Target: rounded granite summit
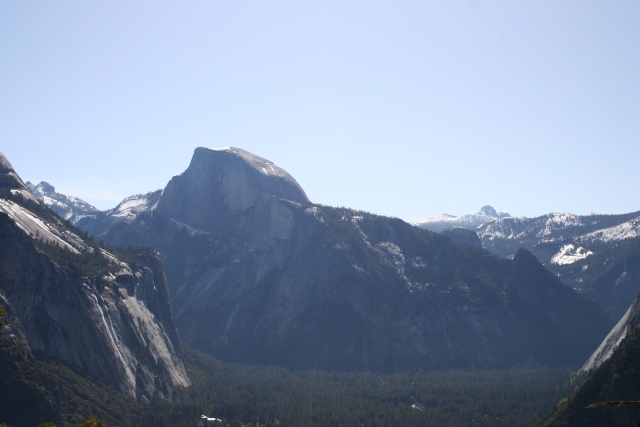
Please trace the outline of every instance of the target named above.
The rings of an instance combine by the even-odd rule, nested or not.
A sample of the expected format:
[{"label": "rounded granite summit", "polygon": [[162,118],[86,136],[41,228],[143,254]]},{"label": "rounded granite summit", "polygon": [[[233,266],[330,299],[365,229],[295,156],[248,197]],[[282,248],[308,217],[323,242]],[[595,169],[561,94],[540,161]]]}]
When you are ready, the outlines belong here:
[{"label": "rounded granite summit", "polygon": [[200,147],[195,149],[190,165],[181,175],[173,177],[164,190],[157,209],[178,221],[203,230],[209,230],[213,222],[233,212],[245,211],[255,205],[260,200],[265,198],[274,198],[304,205],[311,204],[304,191],[290,174],[270,161],[244,150],[233,147],[214,149]]}]

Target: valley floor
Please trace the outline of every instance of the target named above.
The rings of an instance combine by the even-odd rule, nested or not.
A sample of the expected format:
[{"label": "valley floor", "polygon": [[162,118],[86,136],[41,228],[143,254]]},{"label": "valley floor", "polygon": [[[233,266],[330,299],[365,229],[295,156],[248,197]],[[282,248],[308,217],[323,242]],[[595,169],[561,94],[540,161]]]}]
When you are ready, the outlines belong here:
[{"label": "valley floor", "polygon": [[567,395],[574,386],[571,371],[567,369],[553,369],[537,366],[525,366],[503,370],[464,371],[460,370],[379,375],[371,373],[343,373],[319,371],[292,372],[281,368],[238,365],[222,363],[189,349],[185,358],[194,386],[180,393],[178,400],[171,404],[160,400],[152,402],[143,409],[137,426],[199,426],[201,414],[223,419],[231,426],[257,425],[274,426],[425,426],[530,426],[546,416],[561,399]]}]

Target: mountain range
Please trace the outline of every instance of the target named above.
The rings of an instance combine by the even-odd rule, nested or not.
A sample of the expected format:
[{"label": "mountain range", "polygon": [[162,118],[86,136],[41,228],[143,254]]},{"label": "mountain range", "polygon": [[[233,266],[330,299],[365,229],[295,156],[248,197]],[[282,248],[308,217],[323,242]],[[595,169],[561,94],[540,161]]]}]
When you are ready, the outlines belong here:
[{"label": "mountain range", "polygon": [[434,217],[411,220],[407,221],[411,224],[421,228],[437,232],[448,230],[455,228],[460,228],[475,229],[482,225],[492,222],[498,219],[511,217],[508,213],[498,212],[490,205],[482,206],[480,211],[474,214],[467,214],[459,216],[444,214]]},{"label": "mountain range", "polygon": [[36,185],[26,181],[26,186],[33,194],[37,199],[41,201],[55,212],[59,216],[63,219],[75,223],[84,217],[98,214],[101,211],[90,204],[81,199],[56,192],[55,187],[46,182],[41,182]]},{"label": "mountain range", "polygon": [[419,227],[439,231],[449,235],[456,233],[462,236],[462,228],[476,233],[482,247],[499,257],[511,257],[519,250],[523,248],[532,252],[546,268],[579,293],[599,304],[614,319],[618,319],[623,315],[640,291],[640,212],[616,215],[576,215],[565,213],[554,213],[534,218],[514,217],[497,212],[489,206],[484,206],[478,214],[455,217],[439,217],[409,222]]},{"label": "mountain range", "polygon": [[438,233],[399,220],[343,208],[313,204],[292,176],[271,162],[236,147],[216,150],[197,148],[187,169],[172,179],[164,189],[126,198],[116,208],[102,212],[78,199],[60,194],[48,183],[24,184],[6,158],[0,157],[0,233],[5,243],[0,250],[0,297],[13,318],[3,336],[22,337],[23,347],[59,360],[136,398],[160,394],[170,399],[173,390],[190,384],[180,357],[180,341],[225,361],[278,365],[296,369],[369,370],[381,372],[442,368],[504,367],[533,362],[553,366],[580,366],[598,348],[583,370],[594,373],[609,361],[633,330],[634,308],[628,309],[638,292],[638,214],[581,217],[556,213],[538,218],[513,218],[488,206]]},{"label": "mountain range", "polygon": [[151,246],[163,257],[176,321],[181,337],[188,345],[224,360],[279,365],[295,368],[366,369],[388,372],[402,369],[475,366],[508,366],[530,360],[552,364],[581,364],[606,333],[612,323],[597,306],[586,301],[547,272],[533,256],[523,251],[511,260],[499,259],[478,248],[461,245],[444,236],[414,227],[405,222],[356,211],[312,204],[293,177],[271,162],[235,147],[219,150],[197,148],[186,171],[172,179],[163,190],[128,198],[113,210],[81,217],[75,224],[97,238],[115,246]]},{"label": "mountain range", "polygon": [[484,248],[499,256],[510,256],[522,247],[531,251],[543,264],[550,271],[575,290],[599,304],[613,319],[619,319],[629,307],[640,291],[640,212],[618,215],[593,215],[581,216],[569,214],[551,214],[535,218],[505,218],[483,225],[476,230]]}]

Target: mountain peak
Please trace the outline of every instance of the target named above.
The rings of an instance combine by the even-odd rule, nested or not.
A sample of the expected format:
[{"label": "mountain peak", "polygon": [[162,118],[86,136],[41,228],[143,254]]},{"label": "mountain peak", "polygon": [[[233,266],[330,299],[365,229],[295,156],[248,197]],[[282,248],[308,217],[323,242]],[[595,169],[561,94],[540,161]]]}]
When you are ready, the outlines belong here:
[{"label": "mountain peak", "polygon": [[510,217],[508,213],[497,212],[491,205],[484,205],[478,213],[459,216],[446,215],[446,214],[435,217],[409,221],[413,225],[433,231],[441,231],[456,228],[460,228],[475,229],[485,224],[501,218]]},{"label": "mountain peak", "polygon": [[175,177],[167,184],[158,204],[158,209],[173,219],[204,231],[211,230],[222,217],[234,212],[240,212],[248,210],[264,197],[271,197],[305,205],[310,203],[305,193],[292,176],[272,162],[247,151],[233,147],[214,149],[200,147],[195,149],[190,165],[184,173]]},{"label": "mountain peak", "polygon": [[9,161],[4,155],[1,151],[0,154],[0,173],[5,174],[7,174],[11,172],[15,173],[15,171],[13,167]]},{"label": "mountain peak", "polygon": [[481,208],[480,213],[484,214],[488,216],[498,217],[498,213],[496,211],[493,207],[489,205],[486,205]]},{"label": "mountain peak", "polygon": [[55,188],[54,186],[45,181],[41,181],[39,184],[35,185],[29,182],[25,183],[35,195],[36,191],[45,194],[54,194],[56,193]]},{"label": "mountain peak", "polygon": [[85,216],[98,214],[99,210],[85,201],[75,197],[57,193],[54,186],[42,180],[39,184],[35,185],[28,181],[26,185],[33,195],[39,200],[51,208],[57,214],[61,217],[75,224]]}]

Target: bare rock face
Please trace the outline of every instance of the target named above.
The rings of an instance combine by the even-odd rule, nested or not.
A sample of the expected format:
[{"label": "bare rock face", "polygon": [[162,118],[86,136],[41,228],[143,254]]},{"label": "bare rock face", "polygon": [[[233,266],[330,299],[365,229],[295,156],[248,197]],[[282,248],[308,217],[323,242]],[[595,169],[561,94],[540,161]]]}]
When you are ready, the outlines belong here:
[{"label": "bare rock face", "polygon": [[616,325],[605,338],[601,344],[582,367],[579,372],[581,374],[586,374],[600,367],[605,361],[609,360],[620,345],[640,324],[640,297],[638,297],[629,308]]},{"label": "bare rock face", "polygon": [[[170,398],[176,388],[191,385],[179,357],[179,341],[171,310],[165,278],[159,257],[150,250],[130,251],[124,255],[114,255],[70,229],[50,210],[32,197],[23,197],[21,188],[3,186],[0,200],[0,271],[0,286],[23,328],[31,350],[38,351],[67,363],[80,372],[111,385],[133,397],[149,398],[157,394]],[[15,171],[2,161],[4,183],[17,182]],[[129,262],[123,262],[121,256],[126,256]]]},{"label": "bare rock face", "polygon": [[4,196],[20,194],[24,199],[35,202],[36,199],[23,181],[16,172],[7,158],[0,151],[0,190]]},{"label": "bare rock face", "polygon": [[[225,222],[230,215],[240,214],[249,210],[268,199],[280,199],[302,204],[310,204],[305,193],[289,174],[269,161],[237,148],[214,150],[199,147],[194,153],[190,166],[183,174],[175,177],[167,184],[158,204],[158,211],[179,222],[208,233],[216,233],[226,227]],[[275,234],[286,233],[287,226],[285,218],[285,223],[273,225]],[[278,212],[273,212],[277,218]]]}]

